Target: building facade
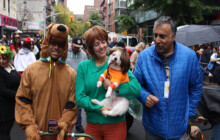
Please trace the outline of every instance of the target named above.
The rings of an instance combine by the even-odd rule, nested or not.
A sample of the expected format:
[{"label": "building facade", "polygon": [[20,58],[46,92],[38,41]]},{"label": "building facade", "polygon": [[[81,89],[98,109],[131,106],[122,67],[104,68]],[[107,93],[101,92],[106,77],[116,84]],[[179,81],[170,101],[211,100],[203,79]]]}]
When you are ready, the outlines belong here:
[{"label": "building facade", "polygon": [[18,22],[16,14],[16,0],[0,0],[0,36],[5,35],[7,39],[10,39],[11,37],[11,33],[17,30],[18,28]]},{"label": "building facade", "polygon": [[94,6],[92,6],[86,5],[84,9],[84,15],[83,20],[86,21],[91,13],[94,12],[95,9]]}]

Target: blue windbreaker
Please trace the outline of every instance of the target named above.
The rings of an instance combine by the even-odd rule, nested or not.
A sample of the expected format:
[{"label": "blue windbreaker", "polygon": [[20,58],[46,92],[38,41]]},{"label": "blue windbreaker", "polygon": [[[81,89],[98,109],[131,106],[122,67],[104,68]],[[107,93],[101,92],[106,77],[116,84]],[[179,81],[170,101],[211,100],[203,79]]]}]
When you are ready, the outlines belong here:
[{"label": "blue windbreaker", "polygon": [[[181,137],[185,133],[188,123],[189,117],[193,117],[196,112],[196,108],[201,97],[202,91],[202,78],[201,69],[198,60],[194,51],[181,44],[174,42],[175,48],[174,52],[170,59],[169,68],[170,66],[170,77],[169,98],[164,98],[164,83],[167,78],[165,68],[158,54],[154,45],[146,49],[140,53],[137,61],[134,73],[135,76],[141,85],[141,93],[138,98],[142,102],[143,106],[143,112],[142,121],[145,128],[147,130],[166,139],[173,139]],[[146,107],[146,100],[149,94],[156,96],[160,101],[151,108]]]}]

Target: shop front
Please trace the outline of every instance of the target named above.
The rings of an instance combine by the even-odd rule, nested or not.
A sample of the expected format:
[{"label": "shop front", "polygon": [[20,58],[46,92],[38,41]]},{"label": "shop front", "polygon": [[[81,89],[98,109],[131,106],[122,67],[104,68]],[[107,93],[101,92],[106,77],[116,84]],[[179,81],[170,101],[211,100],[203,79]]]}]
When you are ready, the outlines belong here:
[{"label": "shop front", "polygon": [[0,36],[4,35],[7,37],[5,38],[9,40],[11,37],[12,32],[16,31],[17,29],[18,31],[18,20],[4,15],[0,14]]}]

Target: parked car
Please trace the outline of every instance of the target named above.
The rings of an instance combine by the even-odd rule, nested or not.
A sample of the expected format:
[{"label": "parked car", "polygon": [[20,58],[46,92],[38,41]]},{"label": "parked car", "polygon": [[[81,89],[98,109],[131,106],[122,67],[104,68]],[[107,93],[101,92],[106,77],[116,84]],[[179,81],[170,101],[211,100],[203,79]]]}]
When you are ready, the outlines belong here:
[{"label": "parked car", "polygon": [[123,41],[125,43],[126,43],[127,46],[126,47],[130,49],[134,52],[135,50],[135,48],[139,41],[137,37],[135,36],[124,35],[113,33],[115,32],[109,32],[108,35],[111,39],[112,42],[113,40],[113,36],[117,35],[117,40],[118,42]]},{"label": "parked car", "polygon": [[127,44],[127,48],[131,49],[134,53],[135,49],[135,48],[138,43],[138,38],[134,36],[119,35],[117,35],[117,38],[118,42],[121,41],[125,42]]}]

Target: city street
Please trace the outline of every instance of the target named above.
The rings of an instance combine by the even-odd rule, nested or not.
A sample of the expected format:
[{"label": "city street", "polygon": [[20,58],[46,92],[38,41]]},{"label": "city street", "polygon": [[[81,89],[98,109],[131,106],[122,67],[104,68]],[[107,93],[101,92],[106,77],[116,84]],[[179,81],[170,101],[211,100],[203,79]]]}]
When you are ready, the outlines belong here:
[{"label": "city street", "polygon": [[[139,120],[134,119],[134,122],[131,128],[130,129],[126,140],[144,140],[144,128],[142,124]],[[11,132],[11,140],[25,140],[25,136],[24,131],[19,128],[17,124],[15,124]],[[204,136],[204,140],[209,140],[209,138],[211,134],[211,130],[208,130],[203,132]],[[209,124],[205,126],[206,125],[200,124],[194,124],[192,125],[197,125],[203,130],[211,127],[210,126]],[[82,111],[83,125],[85,129],[86,122],[85,120],[86,116],[84,111]],[[76,130],[73,130],[73,132],[76,132]]]}]

